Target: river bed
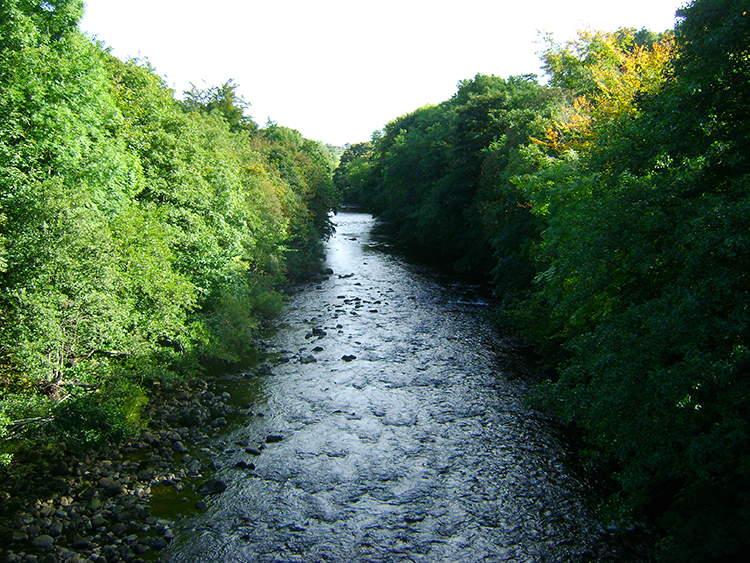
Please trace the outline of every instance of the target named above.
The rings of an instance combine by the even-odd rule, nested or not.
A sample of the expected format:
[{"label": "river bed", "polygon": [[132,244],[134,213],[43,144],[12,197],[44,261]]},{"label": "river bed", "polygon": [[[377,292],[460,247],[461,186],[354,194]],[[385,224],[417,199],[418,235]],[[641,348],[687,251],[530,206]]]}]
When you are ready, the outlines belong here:
[{"label": "river bed", "polygon": [[346,212],[335,215],[336,233],[328,242],[325,267],[333,272],[325,280],[305,285],[293,294],[270,341],[270,368],[255,376],[246,406],[252,415],[210,446],[220,454],[217,475],[227,486],[226,491],[206,497],[206,510],[182,519],[169,550],[179,562],[545,562],[624,561],[587,505],[587,491],[566,464],[566,453],[548,419],[522,404],[528,382],[516,372],[518,363],[482,313],[492,305],[472,286],[454,283],[391,252],[369,214]]}]

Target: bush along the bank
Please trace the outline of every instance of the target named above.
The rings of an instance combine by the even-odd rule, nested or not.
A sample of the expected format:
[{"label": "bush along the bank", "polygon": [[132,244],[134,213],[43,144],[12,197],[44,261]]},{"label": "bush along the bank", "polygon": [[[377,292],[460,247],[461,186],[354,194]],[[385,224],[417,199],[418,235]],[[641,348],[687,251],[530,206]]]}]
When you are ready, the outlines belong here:
[{"label": "bush along the bank", "polygon": [[695,0],[680,11],[676,29],[660,34],[623,28],[613,33],[586,31],[564,45],[549,42],[541,57],[550,80],[545,87],[528,77],[505,79],[480,75],[462,83],[452,100],[417,110],[388,124],[368,145],[350,147],[335,178],[348,196],[363,202],[392,225],[404,242],[423,246],[444,262],[469,272],[491,272],[508,316],[527,339],[535,341],[551,376],[538,392],[538,400],[585,435],[587,460],[611,473],[613,493],[602,508],[613,529],[631,529],[633,520],[649,522],[659,539],[658,554],[662,561],[708,561],[750,553],[750,379],[748,375],[750,237],[746,223],[750,206],[750,57],[750,2],[746,0]]},{"label": "bush along the bank", "polygon": [[190,92],[180,101],[145,62],[119,60],[77,30],[83,3],[77,0],[34,2],[8,0],[0,8],[0,313],[0,460],[7,464],[18,450],[88,446],[132,437],[142,423],[140,413],[145,402],[144,385],[149,379],[172,380],[197,374],[204,360],[236,361],[248,351],[252,335],[263,318],[277,311],[282,301],[276,289],[291,267],[301,270],[318,257],[320,239],[330,232],[328,215],[338,199],[332,183],[333,164],[324,147],[283,126],[261,131],[245,112],[247,106],[231,80],[221,86]]}]

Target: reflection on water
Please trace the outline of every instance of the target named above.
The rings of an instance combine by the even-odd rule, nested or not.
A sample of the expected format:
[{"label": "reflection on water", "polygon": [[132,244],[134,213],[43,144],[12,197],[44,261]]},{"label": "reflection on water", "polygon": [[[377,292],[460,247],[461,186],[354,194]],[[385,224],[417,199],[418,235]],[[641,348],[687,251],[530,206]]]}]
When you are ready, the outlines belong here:
[{"label": "reflection on water", "polygon": [[[584,561],[623,560],[609,553],[603,533],[583,503],[581,486],[564,466],[565,454],[542,417],[522,407],[522,381],[507,381],[509,363],[496,351],[503,348],[479,312],[489,305],[473,288],[443,283],[389,252],[372,232],[374,220],[367,214],[341,213],[335,218],[337,233],[328,243],[326,267],[334,271],[328,280],[304,287],[292,297],[271,343],[276,360],[268,374],[259,376],[254,409],[264,411],[224,440],[228,444],[247,444],[264,450],[251,458],[256,471],[234,468],[235,462],[249,457],[242,447],[226,447],[217,476],[229,484],[225,493],[208,497],[208,511],[183,521],[171,549],[178,561],[237,562],[371,562]],[[265,444],[267,435],[280,435],[281,441]]]}]

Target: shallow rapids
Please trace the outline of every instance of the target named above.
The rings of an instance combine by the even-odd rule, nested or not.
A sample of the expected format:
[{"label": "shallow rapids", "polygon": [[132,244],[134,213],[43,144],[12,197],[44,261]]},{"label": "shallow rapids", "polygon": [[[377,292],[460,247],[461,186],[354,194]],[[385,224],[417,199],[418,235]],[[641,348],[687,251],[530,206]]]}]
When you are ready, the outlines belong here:
[{"label": "shallow rapids", "polygon": [[[367,214],[341,213],[333,219],[338,229],[327,246],[328,279],[302,288],[292,296],[271,342],[274,361],[269,373],[257,376],[257,391],[247,423],[211,446],[221,452],[217,476],[229,486],[223,493],[206,497],[206,511],[182,520],[169,550],[177,561],[194,562],[536,562],[615,561],[605,533],[586,506],[584,489],[565,465],[565,453],[548,421],[522,405],[525,381],[509,371],[515,365],[481,313],[489,304],[471,287],[448,283],[391,253],[373,232],[374,220]],[[234,467],[240,460],[254,463],[255,471]],[[263,448],[261,455],[248,455],[244,447]],[[265,444],[268,435],[281,436],[281,441]]]}]

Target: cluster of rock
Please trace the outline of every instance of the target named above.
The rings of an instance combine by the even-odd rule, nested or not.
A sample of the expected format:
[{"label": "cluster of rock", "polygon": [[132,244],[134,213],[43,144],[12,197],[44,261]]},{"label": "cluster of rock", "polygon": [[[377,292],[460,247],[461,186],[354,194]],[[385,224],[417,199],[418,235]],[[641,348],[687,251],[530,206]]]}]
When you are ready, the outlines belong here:
[{"label": "cluster of rock", "polygon": [[[186,388],[168,395],[157,393],[150,402],[151,420],[139,438],[120,446],[111,446],[101,451],[81,453],[71,452],[64,458],[38,465],[32,475],[25,475],[20,483],[0,483],[4,504],[17,506],[24,499],[23,506],[13,514],[0,514],[0,561],[11,563],[100,563],[157,561],[170,561],[172,557],[163,551],[174,536],[172,530],[174,522],[153,515],[149,504],[153,487],[168,487],[198,495],[216,494],[227,488],[219,479],[210,479],[210,475],[217,467],[217,452],[203,446],[227,424],[227,418],[241,409],[228,405],[228,393],[217,394],[204,390],[194,393]],[[198,499],[188,509],[205,509],[207,503]]]}]

